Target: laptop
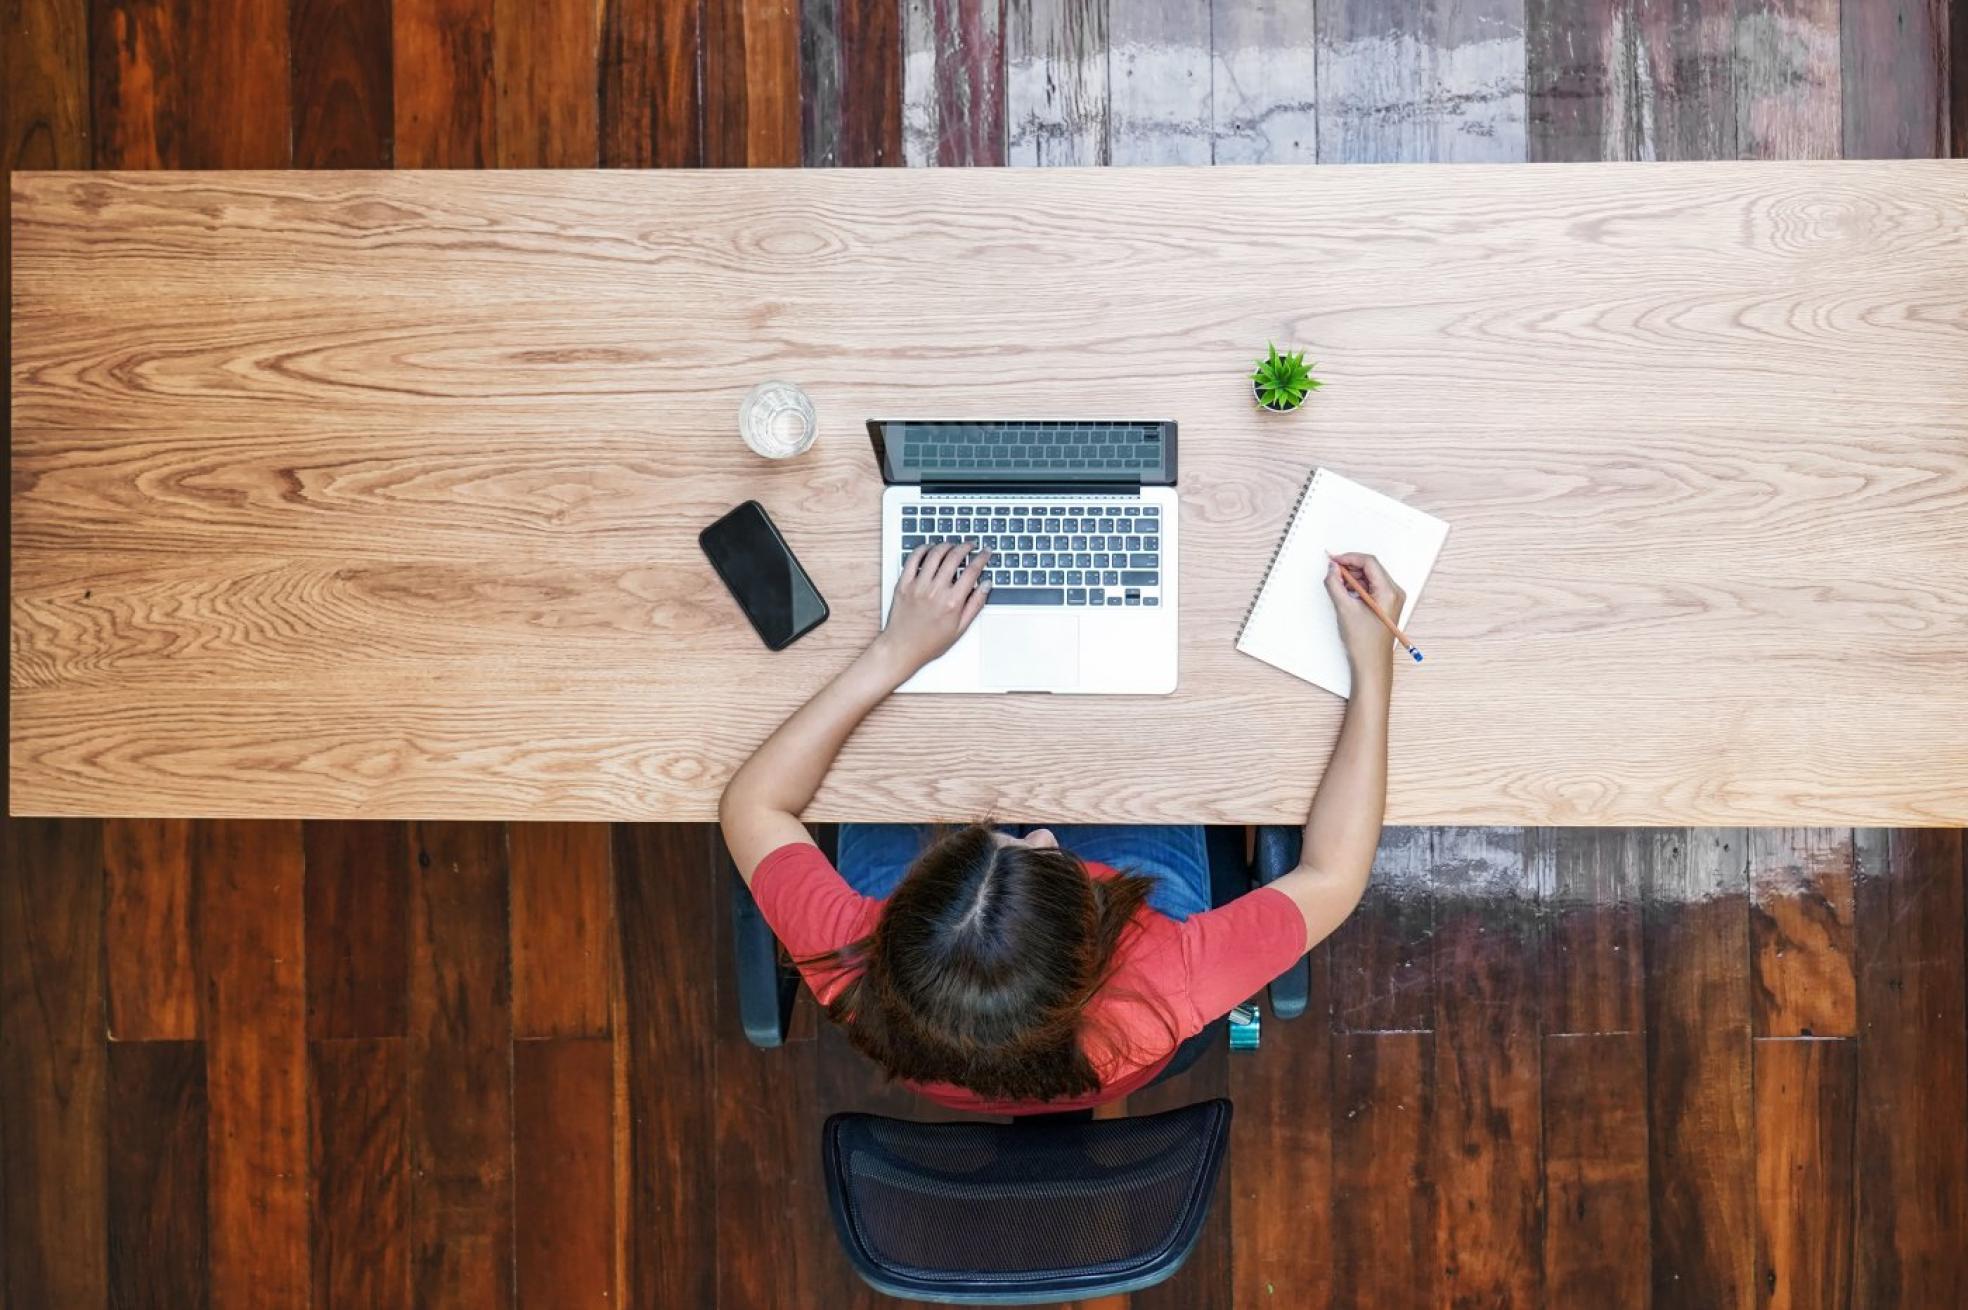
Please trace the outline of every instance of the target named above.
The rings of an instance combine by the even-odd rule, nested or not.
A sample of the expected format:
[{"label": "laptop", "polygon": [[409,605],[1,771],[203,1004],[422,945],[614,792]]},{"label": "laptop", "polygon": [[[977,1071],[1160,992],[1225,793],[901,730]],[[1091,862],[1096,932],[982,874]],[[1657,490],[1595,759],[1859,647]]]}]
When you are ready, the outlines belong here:
[{"label": "laptop", "polygon": [[986,608],[954,647],[903,684],[902,692],[1133,694],[1171,694],[1177,683],[1177,424],[1164,420],[869,420],[868,428],[883,480],[881,605],[884,626],[903,563],[918,546],[949,540],[975,541],[994,552],[987,570],[992,588]]}]

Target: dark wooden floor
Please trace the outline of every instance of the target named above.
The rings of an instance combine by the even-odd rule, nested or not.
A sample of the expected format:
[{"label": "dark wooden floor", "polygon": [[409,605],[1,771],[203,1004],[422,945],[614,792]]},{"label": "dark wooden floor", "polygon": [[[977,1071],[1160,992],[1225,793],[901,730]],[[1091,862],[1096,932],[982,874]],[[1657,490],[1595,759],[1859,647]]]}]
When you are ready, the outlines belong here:
[{"label": "dark wooden floor", "polygon": [[[844,1106],[918,1113],[805,1010],[793,1045],[762,1054],[738,1035],[712,834],[699,827],[13,821],[0,890],[0,1301],[8,1310],[125,1305],[832,1307],[874,1303],[833,1247],[816,1170],[819,1119]],[[1227,1092],[1238,1105],[1233,1160],[1200,1251],[1181,1275],[1136,1306],[1958,1306],[1968,1302],[1968,923],[1961,833],[1457,830],[1391,832],[1369,904],[1317,957],[1315,1013],[1132,1103],[1137,1111]],[[1940,0],[1006,0],[9,0],[3,138],[11,168],[911,165],[1932,155],[1968,146],[1968,18]]]}]

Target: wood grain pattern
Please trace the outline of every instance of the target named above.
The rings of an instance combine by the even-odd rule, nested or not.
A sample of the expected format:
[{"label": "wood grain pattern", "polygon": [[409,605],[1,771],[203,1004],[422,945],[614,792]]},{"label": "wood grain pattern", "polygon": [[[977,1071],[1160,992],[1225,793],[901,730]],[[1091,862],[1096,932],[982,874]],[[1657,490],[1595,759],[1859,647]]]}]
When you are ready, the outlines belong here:
[{"label": "wood grain pattern", "polygon": [[1643,972],[1645,955],[1641,905],[1655,842],[1649,834],[1633,830],[1579,828],[1543,833],[1540,840],[1551,848],[1553,871],[1547,906],[1543,1030],[1550,1034],[1639,1032],[1644,1028]]},{"label": "wood grain pattern", "polygon": [[616,1304],[623,1306],[632,1305],[630,1279],[633,1213],[631,1202],[633,1183],[630,1172],[633,1146],[630,1069],[627,1043],[620,1018],[625,1012],[626,987],[619,948],[614,953],[616,964],[611,994],[613,1040],[612,1075],[611,1161],[615,1224],[613,1248]]},{"label": "wood grain pattern", "polygon": [[[179,167],[253,169],[288,167],[292,159],[289,0],[198,0],[183,7],[189,57],[187,103],[191,107],[189,149]],[[224,70],[224,76],[212,76],[212,70]]]},{"label": "wood grain pattern", "polygon": [[1318,160],[1331,163],[1518,162],[1525,160],[1526,71],[1525,0],[1325,0],[1315,7],[1318,47]]},{"label": "wood grain pattern", "polygon": [[[855,422],[908,385],[922,407],[953,413],[1073,409],[1093,382],[1145,387],[1185,433],[1182,687],[1151,714],[1099,697],[1070,705],[1090,756],[1026,766],[1065,711],[1052,701],[896,700],[870,716],[815,801],[815,819],[1296,820],[1329,749],[1339,705],[1230,647],[1305,468],[1317,458],[1446,517],[1456,529],[1416,620],[1444,654],[1395,698],[1391,819],[1397,822],[1963,822],[1962,664],[1968,653],[1968,569],[1951,525],[1968,485],[1960,433],[1968,243],[1956,164],[1817,163],[1615,168],[836,173],[828,170],[425,178],[34,176],[17,180],[14,806],[150,813],[708,818],[729,769],[875,631],[877,490]],[[696,526],[752,494],[769,508],[833,603],[833,619],[788,656],[763,652],[700,557]],[[766,361],[811,388],[831,434],[799,462],[760,468],[729,435],[742,380]],[[1328,362],[1316,455],[1290,425],[1262,425],[1230,380],[1265,338],[1301,340]],[[1781,655],[1744,662],[1725,638],[1747,622]],[[1316,293],[1272,272],[1284,253],[1322,269]],[[1819,733],[1845,743],[1835,760],[1803,748]],[[1239,762],[1254,750],[1276,763],[1256,779]],[[1661,552],[1663,521],[1690,550]]]},{"label": "wood grain pattern", "polygon": [[1856,1035],[1853,950],[1854,860],[1850,830],[1760,829],[1750,834],[1750,865],[1753,1017],[1756,1037],[1844,1037]]},{"label": "wood grain pattern", "polygon": [[1630,26],[1625,20],[1627,0],[1525,0],[1527,158],[1533,162],[1590,162],[1625,157],[1624,147],[1614,148],[1630,136],[1622,120],[1631,99],[1618,94],[1630,69],[1627,49]]},{"label": "wood grain pattern", "polygon": [[503,826],[483,823],[418,823],[413,834],[416,869],[411,906],[412,958],[409,1011],[411,1051],[408,1096],[410,1266],[413,1295],[418,1306],[492,1307],[510,1305],[513,1297],[513,1138],[507,858]]},{"label": "wood grain pattern", "polygon": [[1311,984],[1306,1013],[1294,1022],[1276,1021],[1266,998],[1260,997],[1262,1045],[1259,1059],[1239,1055],[1230,1062],[1229,1088],[1234,1109],[1227,1189],[1235,1219],[1231,1226],[1233,1301],[1237,1306],[1276,1304],[1322,1310],[1331,1303],[1335,1273],[1332,1257],[1332,1067],[1330,946],[1321,944],[1311,956]]},{"label": "wood grain pattern", "polygon": [[182,64],[190,57],[174,18],[180,7],[171,0],[94,0],[89,7],[90,92],[94,167],[103,168],[191,167],[184,142],[189,133]]},{"label": "wood grain pattern", "polygon": [[1744,158],[1792,159],[1833,159],[1841,157],[1840,5],[1837,0],[1749,0],[1737,7],[1734,66],[1736,86],[1738,156]]},{"label": "wood grain pattern", "polygon": [[[1790,147],[1795,124],[1768,121],[1798,111],[1804,122],[1815,122],[1817,88],[1789,80],[1792,74],[1818,78],[1822,70],[1812,61],[1823,49],[1801,44],[1809,29],[1787,26],[1779,11],[1750,0],[1739,23],[1737,0],[1527,0],[1530,127],[1529,158],[1542,161],[1731,159],[1738,155],[1738,121],[1750,111],[1759,155],[1780,143]],[[1739,96],[1738,73],[1746,59],[1754,64]]]},{"label": "wood grain pattern", "polygon": [[115,820],[104,823],[103,842],[105,917],[103,930],[109,1033],[112,1040],[188,1040],[198,1037],[198,985],[192,934],[193,885],[190,858],[190,825],[183,820]]},{"label": "wood grain pattern", "polygon": [[595,0],[493,0],[493,66],[491,71],[496,117],[494,161],[499,168],[593,168],[598,162],[598,78],[601,10]]},{"label": "wood grain pattern", "polygon": [[197,890],[195,927],[202,980],[200,1021],[206,1044],[210,1134],[208,1161],[212,1306],[277,1307],[306,1303],[310,1279],[310,1202],[303,950],[303,843],[300,823],[283,821],[199,822],[192,826],[192,861]]},{"label": "wood grain pattern", "polygon": [[106,1048],[103,1029],[103,899],[101,825],[94,822],[6,820],[5,866],[0,866],[0,1080],[0,1216],[0,1277],[11,1306],[103,1305],[106,1298]]},{"label": "wood grain pattern", "polygon": [[605,1037],[515,1041],[513,1055],[515,1231],[518,1237],[515,1267],[519,1306],[612,1307],[616,1284],[612,1122],[614,1083],[612,1043]]},{"label": "wood grain pattern", "polygon": [[873,167],[903,164],[903,63],[901,17],[896,0],[803,0],[801,11],[801,78],[803,161],[808,167]]},{"label": "wood grain pattern", "polygon": [[1841,1308],[1851,1305],[1854,1123],[1857,1069],[1855,1043],[1847,1040],[1756,1040],[1754,1046],[1755,1133],[1755,1186],[1757,1225],[1757,1305],[1799,1310],[1805,1307]]},{"label": "wood grain pattern", "polygon": [[614,968],[613,941],[614,897],[610,828],[601,824],[516,824],[509,829],[514,1036],[521,1039],[605,1035],[609,1032]]},{"label": "wood grain pattern", "polygon": [[208,1303],[207,1168],[208,1104],[204,1045],[194,1041],[147,1041],[112,1044],[108,1056],[107,1231],[110,1307],[199,1307]]},{"label": "wood grain pattern", "polygon": [[1948,90],[1951,124],[1951,158],[1968,158],[1968,19],[1964,19],[1956,12],[1951,16],[1949,24]]},{"label": "wood grain pattern", "polygon": [[[907,167],[925,167],[940,164],[943,113],[940,101],[941,56],[944,39],[939,22],[953,5],[939,5],[936,0],[901,0],[902,84],[901,122],[903,161]],[[991,6],[998,19],[1002,19],[1002,5]],[[960,71],[953,67],[956,82],[963,83]]]},{"label": "wood grain pattern", "polygon": [[902,84],[900,14],[896,0],[836,0],[839,50],[844,73],[839,83],[838,165],[850,167],[898,166],[903,164],[901,114]]},{"label": "wood grain pattern", "polygon": [[1209,0],[1138,0],[1109,7],[1108,67],[1111,100],[1109,162],[1118,165],[1203,165],[1213,162],[1212,6]]},{"label": "wood grain pattern", "polygon": [[1545,1227],[1543,1245],[1543,1283],[1547,1305],[1645,1309],[1650,1303],[1647,1090],[1648,1074],[1644,1036],[1636,1032],[1547,1036],[1542,1045],[1542,1111],[1544,1130]]},{"label": "wood grain pattern", "polygon": [[1902,1305],[1952,1305],[1968,1300],[1968,1249],[1957,1239],[1968,1223],[1968,1135],[1937,1127],[1959,1123],[1968,1099],[1968,943],[1968,889],[1964,889],[1961,833],[1860,830],[1855,834],[1859,865],[1856,920],[1859,1059],[1855,1156],[1857,1167],[1853,1306],[1866,1310]]},{"label": "wood grain pattern", "polygon": [[495,0],[391,0],[392,27],[395,163],[404,168],[486,168],[496,161],[499,112],[494,67]]},{"label": "wood grain pattern", "polygon": [[601,161],[604,166],[634,168],[695,166],[704,163],[703,84],[697,52],[702,33],[702,5],[696,0],[603,0],[599,120]]},{"label": "wood grain pattern", "polygon": [[[0,293],[5,293],[0,308],[0,365],[8,376],[8,403],[0,424],[11,457],[13,434],[11,397],[13,268],[12,181],[16,169],[81,168],[90,163],[89,14],[87,0],[20,0],[0,10],[0,120],[0,192]],[[0,1274],[0,1310],[6,1307],[5,1277]],[[11,578],[11,530],[5,553]],[[10,710],[0,714],[10,721]]]},{"label": "wood grain pattern", "polygon": [[391,0],[291,0],[293,135],[293,164],[306,168],[388,168],[394,159],[394,80]]},{"label": "wood grain pattern", "polygon": [[1431,891],[1434,851],[1430,831],[1417,828],[1389,828],[1383,833],[1368,889],[1358,909],[1329,937],[1333,1000],[1331,1020],[1335,1032],[1408,1031],[1433,1029],[1435,1022],[1434,906]]},{"label": "wood grain pattern", "polygon": [[1109,61],[1109,6],[1102,0],[1005,0],[1005,94],[1008,137],[1006,163],[1027,166],[1093,165],[1109,163],[1111,104]]},{"label": "wood grain pattern", "polygon": [[1734,56],[1737,0],[1630,0],[1632,65],[1626,86],[1636,105],[1624,120],[1634,130],[1621,157],[1642,160],[1718,160],[1735,158],[1738,152]]},{"label": "wood grain pattern", "polygon": [[413,876],[407,826],[384,821],[330,821],[304,824],[307,1029],[313,1039],[395,1037],[406,1034],[410,956],[410,895]]},{"label": "wood grain pattern", "polygon": [[1433,961],[1436,976],[1435,1095],[1429,1174],[1434,1187],[1442,1304],[1457,1306],[1535,1305],[1542,1298],[1541,1078],[1536,864],[1527,858],[1527,834],[1521,829],[1447,828],[1432,833]]},{"label": "wood grain pattern", "polygon": [[5,107],[5,167],[9,170],[86,167],[88,160],[90,118],[89,83],[89,29],[87,0],[18,0],[6,9],[4,30],[8,63],[6,85],[0,92]]},{"label": "wood grain pattern", "polygon": [[1332,1153],[1332,1198],[1333,1304],[1337,1307],[1423,1306],[1441,1303],[1435,1201],[1429,1147],[1433,1132],[1435,1035],[1423,1033],[1344,1034],[1333,1039]]},{"label": "wood grain pattern", "polygon": [[[98,167],[281,168],[291,161],[288,0],[95,0],[91,6],[92,98],[97,129],[95,160]],[[206,76],[211,69],[227,69],[227,76]]]},{"label": "wood grain pattern", "polygon": [[808,167],[831,167],[839,165],[839,122],[840,84],[843,74],[839,44],[839,0],[800,0],[799,50],[801,97],[802,163]]},{"label": "wood grain pattern", "polygon": [[771,167],[799,165],[801,145],[799,43],[799,8],[797,0],[708,0],[703,9],[703,103],[705,162],[713,167]]},{"label": "wood grain pattern", "polygon": [[383,1310],[407,1310],[411,1305],[411,1232],[408,1127],[409,1041],[399,1037],[312,1042],[311,1162],[314,1181],[313,1305],[325,1307],[360,1306]]},{"label": "wood grain pattern", "polygon": [[[1947,0],[1872,0],[1840,6],[1843,151],[1848,159],[1945,157],[1949,154],[1947,47],[1950,24]],[[1962,22],[1957,8],[1953,21]]]},{"label": "wood grain pattern", "polygon": [[[629,1101],[617,1131],[628,1135],[618,1162],[628,1193],[622,1212],[628,1248],[623,1266],[634,1305],[705,1305],[717,1303],[728,1268],[715,1258],[717,1232],[773,1232],[778,1243],[785,1215],[824,1196],[770,1185],[759,1199],[774,1206],[776,1220],[752,1227],[724,1225],[724,1112],[743,1112],[748,1096],[772,1103],[782,1090],[777,1083],[724,1083],[725,1069],[712,1063],[730,1035],[736,1048],[745,1047],[733,1000],[727,1011],[719,1002],[732,975],[728,954],[705,949],[727,930],[728,911],[717,892],[716,831],[709,825],[614,825],[613,862],[622,990],[615,1022]],[[759,1153],[745,1168],[778,1181],[817,1151],[817,1134]],[[735,1266],[768,1277],[797,1268],[798,1260],[778,1258]],[[735,1304],[826,1304],[818,1299],[735,1298]],[[781,1051],[754,1051],[765,1069],[783,1068]]]},{"label": "wood grain pattern", "polygon": [[1243,0],[1239,3],[1214,6],[1211,12],[1213,162],[1225,164],[1310,163],[1317,162],[1318,128],[1316,30],[1311,10],[1290,0]]},{"label": "wood grain pattern", "polygon": [[911,166],[1002,165],[1006,159],[1003,0],[904,0],[902,12],[903,54],[901,124],[904,162]]},{"label": "wood grain pattern", "polygon": [[[0,12],[0,48],[5,50],[5,85],[0,88],[0,163],[4,164],[6,187],[0,197],[0,280],[6,291],[5,305],[0,307],[0,325],[8,339],[0,344],[0,360],[11,380],[12,227],[11,198],[13,172],[20,169],[80,168],[89,165],[91,127],[89,16],[87,0],[19,0]],[[0,425],[12,450],[11,402]],[[4,1305],[4,1280],[0,1280],[0,1305]]]},{"label": "wood grain pattern", "polygon": [[1655,1303],[1745,1307],[1753,1304],[1754,1228],[1749,1049],[1749,946],[1746,907],[1747,833],[1737,828],[1658,834],[1648,890],[1646,964],[1652,1277]]}]

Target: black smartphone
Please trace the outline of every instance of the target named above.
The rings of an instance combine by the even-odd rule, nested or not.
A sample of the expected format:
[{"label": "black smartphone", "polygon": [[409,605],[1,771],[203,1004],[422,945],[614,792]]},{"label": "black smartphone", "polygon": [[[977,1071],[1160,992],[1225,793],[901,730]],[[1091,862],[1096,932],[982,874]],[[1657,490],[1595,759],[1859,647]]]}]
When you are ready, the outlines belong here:
[{"label": "black smartphone", "polygon": [[759,502],[748,500],[703,530],[699,538],[702,549],[767,647],[777,652],[824,622],[830,614],[826,603]]}]

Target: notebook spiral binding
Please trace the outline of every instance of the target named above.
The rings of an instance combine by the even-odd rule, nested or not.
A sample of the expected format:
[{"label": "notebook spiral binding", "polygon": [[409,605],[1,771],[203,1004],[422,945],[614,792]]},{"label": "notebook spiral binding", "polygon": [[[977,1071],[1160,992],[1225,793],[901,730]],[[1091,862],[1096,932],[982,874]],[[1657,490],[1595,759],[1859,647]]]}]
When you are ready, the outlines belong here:
[{"label": "notebook spiral binding", "polygon": [[1300,509],[1317,482],[1322,469],[1315,467],[1307,477],[1291,508],[1286,527],[1266,564],[1258,586],[1238,628],[1235,641],[1240,642],[1266,591],[1275,565],[1296,531]]}]

